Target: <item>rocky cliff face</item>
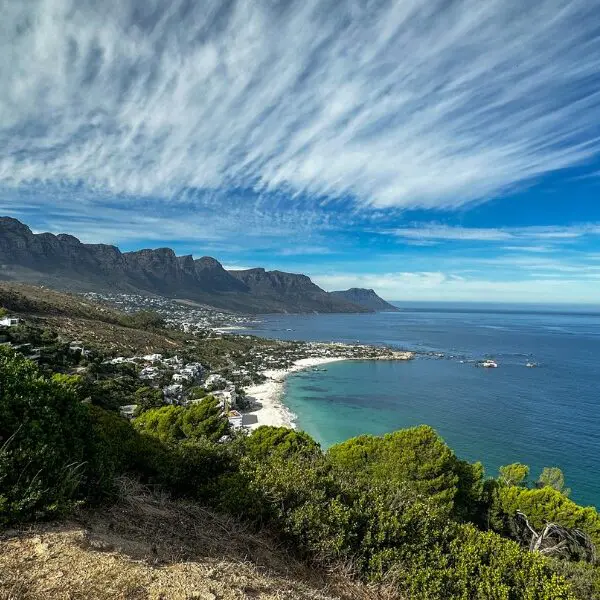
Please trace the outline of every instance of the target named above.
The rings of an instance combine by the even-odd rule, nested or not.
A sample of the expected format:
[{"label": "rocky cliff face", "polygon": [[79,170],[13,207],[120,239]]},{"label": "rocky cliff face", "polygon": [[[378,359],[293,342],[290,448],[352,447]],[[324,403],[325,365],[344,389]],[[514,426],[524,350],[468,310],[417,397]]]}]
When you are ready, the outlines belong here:
[{"label": "rocky cliff face", "polygon": [[252,295],[271,307],[270,312],[305,312],[309,311],[320,312],[369,312],[370,310],[329,294],[313,283],[307,275],[287,273],[279,271],[266,271],[263,267],[239,271],[230,271],[230,274],[246,285]]},{"label": "rocky cliff face", "polygon": [[256,313],[281,312],[364,312],[370,310],[328,293],[317,286],[306,276],[261,269],[228,272],[212,256],[194,260],[191,255],[177,257],[170,248],[147,249],[123,253],[114,246],[102,244],[84,244],[71,235],[33,234],[29,227],[10,217],[0,217],[0,279],[22,281],[75,291],[105,291],[143,292],[193,300],[223,309]]},{"label": "rocky cliff face", "polygon": [[362,288],[351,288],[347,290],[330,292],[334,296],[354,304],[362,306],[376,312],[390,311],[395,312],[399,311],[398,308],[387,302],[377,295],[374,290]]}]

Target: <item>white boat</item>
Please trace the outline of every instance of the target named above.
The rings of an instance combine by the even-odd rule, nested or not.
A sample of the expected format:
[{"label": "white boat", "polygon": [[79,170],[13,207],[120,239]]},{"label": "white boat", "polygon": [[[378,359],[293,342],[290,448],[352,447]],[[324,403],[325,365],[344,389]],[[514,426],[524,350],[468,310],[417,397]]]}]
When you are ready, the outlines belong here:
[{"label": "white boat", "polygon": [[495,361],[491,360],[485,360],[481,362],[480,365],[481,366],[485,368],[496,368],[499,366],[498,365]]}]

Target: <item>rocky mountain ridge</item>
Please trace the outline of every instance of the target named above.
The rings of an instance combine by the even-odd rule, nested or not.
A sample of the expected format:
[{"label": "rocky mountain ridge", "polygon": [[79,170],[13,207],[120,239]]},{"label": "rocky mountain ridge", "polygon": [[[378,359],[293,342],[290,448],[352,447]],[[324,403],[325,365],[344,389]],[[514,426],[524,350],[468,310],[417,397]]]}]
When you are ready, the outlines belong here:
[{"label": "rocky mountain ridge", "polygon": [[195,260],[191,255],[179,256],[170,248],[145,249],[123,253],[115,246],[104,244],[85,244],[72,235],[44,233],[34,234],[28,226],[11,217],[0,217],[0,279],[45,285],[58,289],[80,292],[87,291],[104,291],[141,292],[191,300],[219,308],[246,313],[369,312],[374,310],[327,292],[316,285],[305,275],[266,270],[261,268],[242,271],[226,271],[218,260],[207,256]]},{"label": "rocky mountain ridge", "polygon": [[360,288],[349,288],[351,289],[340,291],[334,291],[330,293],[338,298],[362,306],[376,312],[399,312],[399,309],[395,306],[384,300],[372,289]]}]

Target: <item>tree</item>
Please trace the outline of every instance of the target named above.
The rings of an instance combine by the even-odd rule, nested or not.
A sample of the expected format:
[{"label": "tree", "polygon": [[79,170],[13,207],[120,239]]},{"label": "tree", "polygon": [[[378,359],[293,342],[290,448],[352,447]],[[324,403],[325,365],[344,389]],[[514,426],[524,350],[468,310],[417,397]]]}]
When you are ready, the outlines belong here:
[{"label": "tree", "polygon": [[370,482],[390,482],[398,484],[408,484],[416,493],[433,499],[450,513],[455,509],[455,500],[467,501],[481,495],[482,477],[483,471],[480,465],[470,465],[459,460],[432,428],[426,425],[398,431],[380,437],[365,435],[354,438],[330,448],[328,455],[334,467]]},{"label": "tree", "polygon": [[0,319],[6,317],[9,313],[7,309],[1,306],[0,307]]},{"label": "tree", "polygon": [[147,434],[156,437],[162,442],[168,444],[173,444],[185,438],[185,436],[181,428],[181,418],[184,408],[179,406],[164,406],[159,408],[149,410],[143,413],[133,420],[134,427],[141,433]]},{"label": "tree", "polygon": [[280,457],[287,458],[300,455],[306,457],[321,455],[321,450],[319,444],[312,439],[309,435],[301,431],[297,431],[284,427],[262,426],[254,430],[244,441],[244,451],[245,455],[254,460],[263,460],[276,455]]},{"label": "tree", "polygon": [[526,480],[529,474],[529,466],[519,463],[513,463],[499,468],[499,481],[502,485],[509,486],[520,486],[526,484]]},{"label": "tree", "polygon": [[597,546],[600,542],[600,517],[594,507],[581,507],[560,492],[549,486],[533,489],[512,486],[510,487],[499,487],[496,491],[493,510],[501,518],[494,523],[494,527],[501,532],[511,535],[525,543],[529,543],[529,537],[525,538],[521,535],[523,523],[519,513],[527,516],[528,523],[535,531],[541,532],[548,522],[569,530],[579,530],[589,536],[593,543]]},{"label": "tree", "polygon": [[222,413],[217,399],[211,396],[209,396],[185,409],[181,416],[181,428],[186,438],[191,439],[206,438],[212,441],[217,441],[229,432],[230,427],[227,419]]},{"label": "tree", "polygon": [[138,431],[157,437],[164,443],[173,445],[184,440],[196,440],[200,438],[205,438],[216,442],[229,431],[229,424],[227,418],[222,414],[217,400],[212,397],[208,397],[198,403],[186,408],[179,406],[165,406],[160,408],[148,410],[137,417],[133,422]]},{"label": "tree", "polygon": [[589,535],[578,529],[570,529],[548,521],[539,531],[535,530],[524,513],[516,511],[516,522],[521,525],[520,537],[528,546],[529,551],[551,556],[560,556],[575,560],[584,560],[591,563],[595,562],[595,547]]},{"label": "tree", "polygon": [[162,390],[158,388],[154,388],[147,386],[142,386],[135,391],[133,400],[138,406],[138,413],[162,406],[164,403],[164,396]]},{"label": "tree", "polygon": [[570,491],[569,489],[565,488],[565,479],[562,470],[556,467],[545,467],[540,475],[536,484],[537,487],[550,487],[567,496],[569,495]]}]

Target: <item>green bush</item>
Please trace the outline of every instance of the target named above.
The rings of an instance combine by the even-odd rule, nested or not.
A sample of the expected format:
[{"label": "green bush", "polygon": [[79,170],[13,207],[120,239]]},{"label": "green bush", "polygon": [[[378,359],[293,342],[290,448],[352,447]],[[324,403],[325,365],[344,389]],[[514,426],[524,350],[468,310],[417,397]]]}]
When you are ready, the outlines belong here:
[{"label": "green bush", "polygon": [[243,452],[248,458],[258,461],[264,460],[275,455],[282,457],[287,457],[295,455],[301,455],[307,457],[321,455],[321,450],[319,444],[312,439],[309,435],[304,432],[294,430],[284,427],[262,426],[254,430],[244,441]]},{"label": "green bush", "polygon": [[600,566],[582,562],[575,562],[559,559],[549,559],[549,562],[554,572],[561,576],[568,581],[572,588],[576,598],[583,599],[598,600],[600,597]]},{"label": "green bush", "polygon": [[99,466],[97,470],[101,475],[100,487],[107,490],[112,489],[115,477],[125,473],[130,473],[138,476],[148,482],[160,482],[164,481],[172,466],[172,459],[167,448],[156,437],[137,432],[128,420],[115,413],[90,404],[89,408],[92,425],[91,432],[96,449],[95,456]]},{"label": "green bush", "polygon": [[174,406],[165,406],[160,408],[148,410],[138,416],[134,421],[135,428],[139,431],[156,437],[162,442],[168,444],[175,444],[184,440],[192,440],[206,438],[216,442],[229,432],[230,428],[227,419],[222,413],[217,400],[210,395],[199,402],[188,407]]},{"label": "green bush", "polygon": [[[562,577],[554,573],[549,563],[539,555],[522,550],[518,545],[491,532],[482,532],[470,525],[459,525],[450,535],[442,536],[442,542],[435,551],[412,566],[413,576],[401,586],[415,598],[452,598],[468,600],[570,600],[575,598],[569,586]],[[441,551],[441,560],[435,560]]]},{"label": "green bush", "polygon": [[553,522],[566,528],[582,530],[590,536],[596,547],[600,547],[600,517],[596,509],[592,507],[582,507],[557,490],[548,486],[535,489],[530,489],[514,486],[505,487],[501,486],[496,489],[492,510],[495,516],[493,523],[496,529],[502,533],[509,534],[512,528],[512,520],[518,511],[524,513],[533,527],[537,530],[541,530],[546,522]]},{"label": "green bush", "polygon": [[96,459],[94,441],[90,433],[91,423],[87,407],[81,403],[72,382],[60,378],[48,379],[41,376],[36,366],[11,350],[0,346],[0,524],[64,512],[87,495],[97,495],[100,491],[96,486],[103,478],[97,470],[99,463]]},{"label": "green bush", "polygon": [[364,435],[354,438],[330,448],[328,455],[333,464],[343,472],[351,474],[368,482],[389,482],[411,486],[417,494],[430,499],[446,509],[448,513],[463,518],[472,517],[471,513],[478,510],[483,487],[483,469],[480,463],[470,464],[459,460],[432,428],[427,426],[421,426],[402,430],[379,437]]}]

